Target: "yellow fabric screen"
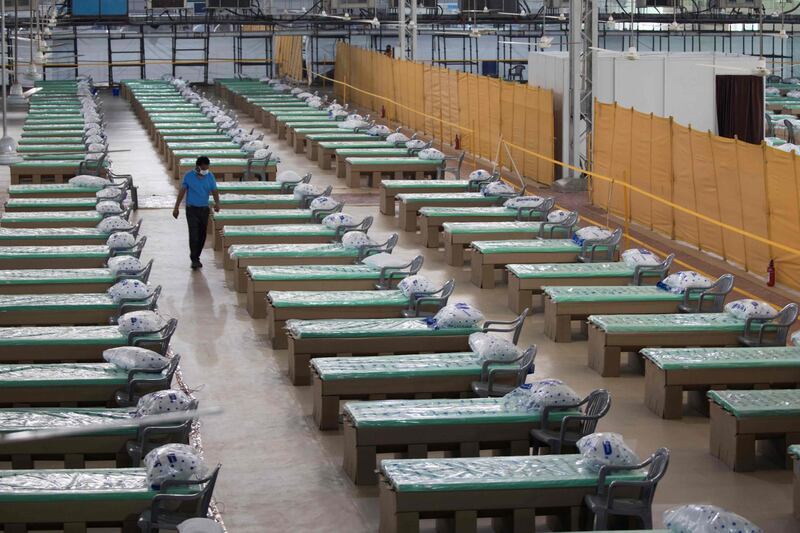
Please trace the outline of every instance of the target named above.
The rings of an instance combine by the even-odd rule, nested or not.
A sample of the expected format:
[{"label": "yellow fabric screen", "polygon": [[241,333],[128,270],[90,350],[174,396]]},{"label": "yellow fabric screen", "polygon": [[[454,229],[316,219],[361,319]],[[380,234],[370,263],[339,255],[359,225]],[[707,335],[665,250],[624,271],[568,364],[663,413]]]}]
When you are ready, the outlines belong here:
[{"label": "yellow fabric screen", "polygon": [[[383,54],[339,43],[337,47],[335,71],[336,81],[335,94],[337,99],[386,114],[387,119],[396,121],[444,143],[454,144],[456,135],[460,140],[462,149],[511,169],[512,163],[504,148],[498,150],[501,139],[516,146],[552,159],[554,152],[554,120],[552,92],[541,88],[463,73],[426,64],[394,59]],[[552,183],[554,174],[553,163],[511,147],[510,151],[518,170],[524,177],[543,183]]]},{"label": "yellow fabric screen", "polygon": [[303,66],[302,62],[303,52],[303,40],[302,36],[275,36],[275,53],[278,76],[284,76],[297,81],[303,80]]},{"label": "yellow fabric screen", "polygon": [[[645,114],[616,105],[596,103],[593,146],[593,173],[599,176],[592,180],[592,200],[594,204],[628,220],[723,258],[747,270],[763,276],[771,258],[775,260],[778,282],[800,290],[800,256],[778,246],[800,249],[800,163],[794,154],[701,132],[676,124],[670,119]],[[743,231],[745,235],[677,209],[676,205]],[[653,200],[634,190],[627,192],[617,181],[626,183],[659,197]],[[758,241],[756,236],[771,241],[772,245]]]}]

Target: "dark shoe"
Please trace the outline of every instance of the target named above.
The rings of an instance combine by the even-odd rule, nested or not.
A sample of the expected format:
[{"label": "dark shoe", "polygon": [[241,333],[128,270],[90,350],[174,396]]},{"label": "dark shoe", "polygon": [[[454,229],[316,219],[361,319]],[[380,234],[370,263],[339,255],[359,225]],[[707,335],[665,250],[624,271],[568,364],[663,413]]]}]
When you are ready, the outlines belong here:
[{"label": "dark shoe", "polygon": [[198,260],[197,263],[197,268],[203,268],[203,264]]},{"label": "dark shoe", "polygon": [[191,266],[192,270],[196,270],[202,267],[202,264],[198,261],[192,261]]}]

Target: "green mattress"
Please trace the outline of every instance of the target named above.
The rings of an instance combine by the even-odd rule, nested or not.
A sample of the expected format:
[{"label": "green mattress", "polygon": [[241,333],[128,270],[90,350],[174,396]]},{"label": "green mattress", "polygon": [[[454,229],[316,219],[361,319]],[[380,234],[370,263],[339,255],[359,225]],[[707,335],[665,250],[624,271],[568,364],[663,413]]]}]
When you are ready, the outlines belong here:
[{"label": "green mattress", "polygon": [[[321,224],[278,224],[276,225],[263,225],[241,226],[226,225],[223,229],[223,235],[227,237],[246,236],[320,236],[334,238],[336,235],[336,231]],[[2,233],[0,233],[0,241],[2,238]]]},{"label": "green mattress", "polygon": [[329,133],[334,134],[344,130],[334,127],[321,127],[317,128],[311,127],[295,127],[294,131],[296,134],[305,135],[316,134],[314,135],[320,134],[320,135]]},{"label": "green mattress", "polygon": [[[214,167],[225,166],[233,166],[245,168],[247,165],[247,159],[219,158],[215,158],[211,161],[212,171]],[[181,158],[178,164],[182,167],[194,167],[196,163],[196,158]],[[268,162],[268,166],[276,166],[278,161],[272,160]]]},{"label": "green mattress", "polygon": [[[358,428],[400,427],[430,425],[498,424],[538,422],[541,418],[541,413],[507,409],[502,398],[469,398],[463,399],[383,400],[379,401],[349,402],[344,407],[345,416]],[[560,420],[559,412],[552,412],[553,420]],[[562,411],[561,417],[569,413]]]},{"label": "green mattress", "polygon": [[9,199],[6,203],[6,207],[11,209],[29,207],[76,208],[81,208],[94,209],[97,203],[97,199],[91,197],[87,198],[15,198]]},{"label": "green mattress", "polygon": [[245,159],[249,156],[247,153],[242,151],[238,148],[212,149],[206,149],[200,148],[173,150],[172,151],[173,156],[182,160],[188,157],[197,159],[195,158],[202,156],[206,156],[212,159],[212,164],[221,159]]},{"label": "green mattress", "polygon": [[127,335],[123,335],[115,324],[111,326],[77,326],[71,327],[67,326],[45,327],[0,327],[0,347],[19,346],[75,345],[100,345],[113,344],[122,346],[127,344]]},{"label": "green mattress", "polygon": [[469,335],[482,330],[478,327],[466,328],[447,328],[435,329],[429,326],[424,319],[416,318],[384,318],[380,319],[366,319],[288,320],[285,327],[294,338],[368,338],[390,336],[412,337],[417,336],[438,336]]},{"label": "green mattress", "polygon": [[276,182],[262,181],[233,181],[231,182],[218,182],[217,187],[220,192],[231,192],[247,190],[276,191],[280,192],[284,184]]},{"label": "green mattress", "polygon": [[24,503],[28,504],[40,502],[50,504],[57,501],[71,502],[77,500],[104,502],[110,500],[127,501],[134,500],[149,501],[158,493],[148,486],[146,468],[120,468],[116,469],[81,469],[77,470],[57,469],[13,470],[0,471],[0,503]]},{"label": "green mattress", "polygon": [[355,279],[378,280],[380,276],[380,270],[366,265],[298,265],[294,266],[247,266],[248,275],[255,281],[301,281]]},{"label": "green mattress", "polygon": [[[439,189],[452,189],[463,190],[467,188],[470,184],[469,180],[449,180],[438,179],[434,180],[393,180],[383,181],[382,186],[386,189],[398,189],[424,187]],[[343,150],[337,150],[338,155]],[[407,151],[404,147],[399,150]]]},{"label": "green mattress", "polygon": [[19,194],[26,194],[49,193],[59,194],[74,193],[95,193],[104,187],[88,187],[78,186],[67,183],[54,183],[52,184],[23,184],[11,185],[9,188],[9,194],[12,196]]},{"label": "green mattress", "polygon": [[745,321],[725,312],[717,313],[663,314],[639,315],[632,314],[610,315],[592,315],[588,317],[589,322],[609,333],[648,333],[671,332],[704,331],[743,331]]},{"label": "green mattress", "polygon": [[[79,428],[91,425],[130,420],[134,417],[135,409],[129,408],[55,408],[42,407],[38,408],[0,409],[0,434],[31,430],[40,430],[62,428]],[[119,428],[102,433],[106,435],[136,435],[137,428],[132,426],[128,428]]]},{"label": "green mattress", "polygon": [[250,204],[258,204],[267,206],[274,205],[279,205],[294,204],[299,205],[301,200],[290,194],[278,194],[274,195],[254,194],[239,194],[232,193],[220,196],[220,205]]},{"label": "green mattress", "polygon": [[497,203],[499,197],[495,196],[486,196],[479,192],[455,192],[453,193],[401,193],[396,196],[399,201],[408,203],[412,202],[417,203],[423,203],[427,201],[444,202],[451,202],[456,203],[465,201],[476,202],[485,202],[488,206]]},{"label": "green mattress", "polygon": [[28,139],[32,138],[37,139],[41,138],[54,141],[55,142],[57,138],[65,137],[69,139],[77,139],[78,141],[82,140],[84,131],[83,128],[60,128],[58,129],[46,131],[46,136],[42,137],[43,133],[36,130],[21,133],[22,139]]},{"label": "green mattress", "polygon": [[89,221],[99,223],[103,218],[101,214],[94,211],[65,211],[63,212],[54,211],[50,212],[25,212],[5,213],[0,220],[0,224],[9,223],[40,222],[57,222],[67,224],[74,222],[85,222]]},{"label": "green mattress", "polygon": [[800,389],[771,389],[769,390],[730,390],[722,391],[712,390],[707,393],[708,397],[727,411],[737,417],[782,416],[800,416]]},{"label": "green mattress", "polygon": [[167,144],[170,149],[174,151],[185,150],[235,150],[242,151],[239,145],[233,142],[227,142],[223,141],[217,142],[211,142],[201,141],[199,142],[168,142]]},{"label": "green mattress", "polygon": [[533,239],[529,240],[510,240],[488,241],[477,241],[472,243],[471,246],[483,254],[526,253],[580,253],[581,247],[573,241],[569,239]]},{"label": "green mattress", "polygon": [[354,248],[345,248],[341,243],[297,243],[295,244],[253,244],[231,245],[229,249],[229,256],[237,258],[257,258],[280,257],[348,257],[356,258],[360,251]]},{"label": "green mattress", "polygon": [[317,358],[311,360],[311,365],[322,379],[331,381],[353,379],[379,379],[446,376],[479,376],[481,371],[481,362],[474,352],[455,352],[453,353],[398,355],[388,356]]},{"label": "green mattress", "polygon": [[[405,307],[409,305],[410,298],[398,290],[364,290],[360,291],[269,291],[268,297],[273,307],[282,308],[346,307],[381,306],[388,306]],[[2,310],[2,297],[0,297],[0,310]]]},{"label": "green mattress", "polygon": [[75,227],[55,228],[4,228],[0,227],[0,242],[18,239],[40,239],[44,240],[53,239],[83,239],[90,238],[105,242],[110,234],[94,228]]},{"label": "green mattress", "polygon": [[18,168],[59,167],[63,167],[65,166],[77,169],[79,165],[79,162],[75,160],[60,158],[62,159],[48,160],[39,159],[35,160],[29,160],[17,163],[11,165],[12,168]]},{"label": "green mattress", "polygon": [[[601,286],[593,287],[543,287],[543,291],[555,302],[560,303],[595,302],[673,301],[678,302],[683,301],[684,295],[675,293],[653,286],[627,286],[613,287]],[[700,297],[696,293],[695,298]]]},{"label": "green mattress", "polygon": [[119,306],[113,301],[111,297],[104,293],[79,293],[77,294],[62,294],[0,295],[0,312],[31,311],[41,310],[52,311],[73,311],[107,309],[114,310]]},{"label": "green mattress", "polygon": [[70,245],[66,246],[6,246],[0,247],[0,260],[4,260],[50,258],[54,259],[67,258],[107,258],[110,254],[110,249],[104,245]]},{"label": "green mattress", "polygon": [[[394,490],[401,492],[510,490],[575,488],[582,487],[594,489],[597,484],[598,474],[581,466],[582,454],[568,455],[544,455],[536,456],[424,459],[384,460],[380,462],[380,470]],[[644,480],[645,470],[618,473],[607,477],[607,483],[617,480]]]},{"label": "green mattress", "polygon": [[307,139],[315,142],[328,141],[364,140],[372,139],[376,142],[381,141],[380,137],[372,136],[360,133],[315,133],[307,135]]},{"label": "green mattress", "polygon": [[115,277],[108,268],[87,268],[85,269],[41,269],[19,270],[0,270],[0,285],[53,284],[114,283]]},{"label": "green mattress", "polygon": [[444,231],[453,234],[469,234],[474,233],[527,232],[538,233],[540,227],[542,222],[514,221],[500,221],[498,222],[486,222],[482,223],[470,222],[447,222],[443,224]]},{"label": "green mattress", "polygon": [[87,147],[83,144],[52,144],[48,145],[34,144],[27,144],[18,146],[18,152],[24,154],[29,154],[31,155],[38,154],[53,155],[50,153],[78,153],[83,154],[87,151]]},{"label": "green mattress", "polygon": [[[24,387],[28,388],[62,386],[125,386],[128,381],[128,371],[120,369],[109,363],[52,363],[48,364],[0,364],[0,388],[15,388]],[[137,373],[134,377],[152,378],[156,375],[149,373]]]},{"label": "green mattress", "polygon": [[517,210],[504,207],[424,207],[419,210],[419,213],[427,217],[442,218],[457,216],[484,217],[506,217],[513,219],[519,215]]},{"label": "green mattress", "polygon": [[286,219],[309,220],[313,212],[309,209],[227,209],[215,214],[214,212],[213,217],[215,221],[223,222],[227,220],[247,220],[251,219],[255,220]]},{"label": "green mattress", "polygon": [[61,148],[65,146],[70,146],[85,150],[86,146],[83,141],[82,133],[76,132],[75,136],[53,137],[48,136],[34,137],[24,137],[18,142],[19,150],[23,149],[28,150],[44,146]]},{"label": "green mattress", "polygon": [[786,346],[784,347],[761,347],[757,348],[743,347],[719,348],[648,348],[641,350],[641,354],[659,367],[666,370],[725,368],[796,367],[800,366],[800,347]]},{"label": "green mattress", "polygon": [[625,277],[634,275],[634,269],[623,262],[600,262],[598,263],[575,263],[553,264],[510,264],[506,266],[507,269],[521,279],[549,278],[600,277]]},{"label": "green mattress", "polygon": [[421,166],[438,165],[443,165],[444,161],[438,161],[423,159],[416,157],[348,157],[345,161],[353,165],[360,165],[364,166],[393,164],[395,163],[401,165],[417,165]]}]

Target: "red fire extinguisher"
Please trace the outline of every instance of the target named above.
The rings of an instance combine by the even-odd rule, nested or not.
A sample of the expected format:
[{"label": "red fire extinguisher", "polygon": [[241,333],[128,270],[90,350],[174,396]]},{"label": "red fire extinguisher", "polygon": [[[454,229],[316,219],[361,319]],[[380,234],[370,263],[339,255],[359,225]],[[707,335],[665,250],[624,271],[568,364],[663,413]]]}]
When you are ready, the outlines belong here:
[{"label": "red fire extinguisher", "polygon": [[454,142],[454,146],[455,150],[459,150],[461,149],[461,145],[460,136],[457,134],[456,134]]},{"label": "red fire extinguisher", "polygon": [[770,260],[767,270],[768,277],[767,286],[772,287],[775,285],[775,279],[776,273],[775,269],[774,260]]},{"label": "red fire extinguisher", "polygon": [[381,107],[381,118],[385,118],[386,116],[386,112],[385,107],[383,104]]}]

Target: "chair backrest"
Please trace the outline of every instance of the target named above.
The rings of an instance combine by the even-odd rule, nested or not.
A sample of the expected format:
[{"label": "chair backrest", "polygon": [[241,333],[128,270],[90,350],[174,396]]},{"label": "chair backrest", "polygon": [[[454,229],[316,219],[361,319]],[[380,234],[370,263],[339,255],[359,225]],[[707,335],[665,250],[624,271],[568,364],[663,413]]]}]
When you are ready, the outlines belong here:
[{"label": "chair backrest", "polygon": [[669,449],[665,448],[659,448],[653,455],[640,465],[643,467],[649,465],[646,477],[646,483],[642,486],[640,496],[640,501],[647,505],[652,505],[657,487],[658,483],[665,475],[668,467],[670,455]]},{"label": "chair backrest", "polygon": [[541,205],[534,209],[530,208],[518,208],[516,219],[522,221],[546,220],[549,212],[552,211],[555,205],[555,197],[549,197],[544,199],[544,201]]},{"label": "chair backrest", "polygon": [[342,211],[344,204],[338,203],[336,206],[330,209],[320,209],[312,210],[311,217],[312,221],[316,223],[320,223],[325,217],[331,214],[337,213]]},{"label": "chair backrest", "polygon": [[422,255],[418,255],[407,264],[395,267],[389,266],[381,268],[377,287],[383,290],[391,288],[391,283],[393,279],[403,278],[407,276],[411,276],[417,274],[421,269],[424,262],[424,258]]},{"label": "chair backrest", "polygon": [[154,260],[152,258],[145,266],[145,267],[138,271],[122,271],[118,272],[115,278],[115,282],[125,279],[137,279],[143,282],[147,282],[151,273]]},{"label": "chair backrest", "polygon": [[611,261],[615,256],[617,248],[621,240],[622,234],[622,228],[617,228],[610,237],[605,239],[591,240],[584,240],[582,244],[582,248],[580,253],[579,260],[586,262],[593,262],[599,259]]},{"label": "chair backrest", "polygon": [[795,136],[794,127],[793,123],[788,119],[784,119],[784,125],[787,131],[787,142],[794,144],[796,144]]},{"label": "chair backrest", "polygon": [[723,310],[725,299],[734,287],[734,276],[731,274],[724,274],[717,279],[710,287],[702,292],[698,304],[698,312],[720,312]]},{"label": "chair backrest", "polygon": [[152,292],[150,295],[143,299],[123,298],[118,305],[119,315],[121,315],[131,311],[142,310],[155,310],[157,306],[157,303],[162,291],[162,286],[158,285]]},{"label": "chair backrest", "polygon": [[634,268],[633,283],[635,285],[641,285],[647,275],[659,274],[660,278],[659,281],[663,280],[667,275],[676,255],[672,253],[663,261],[657,265],[638,265]]},{"label": "chair backrest", "polygon": [[590,418],[582,420],[580,429],[581,435],[587,435],[595,432],[599,420],[607,414],[610,409],[611,403],[611,397],[609,392],[604,389],[596,389],[589,394],[582,402],[583,406],[582,410],[585,416]]},{"label": "chair backrest", "polygon": [[530,310],[526,307],[521,314],[511,321],[485,321],[482,328],[483,332],[499,332],[512,333],[512,340],[515,344],[518,342],[524,322]]},{"label": "chair backrest", "polygon": [[579,220],[579,215],[577,211],[571,211],[565,220],[558,222],[542,222],[539,227],[539,238],[552,238],[556,230],[560,230],[566,232],[566,237],[571,238],[574,232],[576,226]]},{"label": "chair backrest", "polygon": [[394,233],[383,243],[380,244],[363,246],[359,250],[358,256],[356,262],[360,262],[364,258],[370,255],[381,253],[391,253],[399,240],[399,234]]},{"label": "chair backrest", "polygon": [[133,332],[128,334],[128,345],[133,346],[140,346],[143,344],[150,346],[157,345],[157,351],[162,354],[166,354],[172,337],[177,327],[178,320],[172,317],[163,328],[155,332]]},{"label": "chair backrest", "polygon": [[337,227],[335,231],[336,239],[337,241],[341,239],[344,234],[351,231],[360,231],[366,233],[371,227],[373,223],[374,219],[372,216],[365,216],[360,223],[349,225],[342,225]]},{"label": "chair backrest", "polygon": [[[178,481],[168,480],[163,483],[158,494],[154,498],[150,518],[151,523],[159,525],[161,516],[169,517],[177,503],[181,514],[187,513],[197,517],[206,517],[208,512],[216,482],[221,465],[218,464],[210,475],[200,480],[188,481]],[[189,495],[170,494],[170,489],[178,487],[198,487],[199,489],[196,493]]]},{"label": "chair backrest", "polygon": [[788,337],[789,329],[794,323],[798,316],[798,304],[794,303],[789,303],[768,323],[774,332],[775,338],[774,343],[781,345],[785,345]]},{"label": "chair backrest", "polygon": [[319,197],[328,197],[332,192],[333,187],[330,184],[327,188],[320,193],[316,194],[309,194],[303,196],[300,202],[300,208],[307,209],[313,200]]}]

